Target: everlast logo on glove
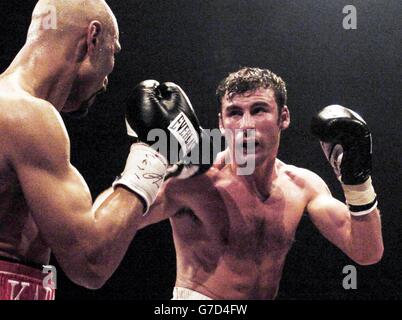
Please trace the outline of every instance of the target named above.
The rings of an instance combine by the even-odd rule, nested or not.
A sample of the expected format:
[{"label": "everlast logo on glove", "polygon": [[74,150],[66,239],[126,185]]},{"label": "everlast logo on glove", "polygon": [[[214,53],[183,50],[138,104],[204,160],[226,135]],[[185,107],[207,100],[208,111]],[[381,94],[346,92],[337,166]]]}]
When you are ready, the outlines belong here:
[{"label": "everlast logo on glove", "polygon": [[[146,80],[135,86],[126,102],[126,122],[128,135],[148,145],[162,156],[166,161],[169,168],[167,169],[165,179],[172,177],[183,179],[195,176],[206,172],[211,166],[213,162],[211,155],[204,164],[201,160],[203,154],[200,149],[207,145],[212,144],[211,138],[200,125],[196,115],[189,99],[185,93],[178,85],[171,82],[166,82],[161,84],[155,80]],[[208,155],[209,153],[212,148],[208,148]]]},{"label": "everlast logo on glove", "polygon": [[168,129],[174,136],[182,147],[185,155],[189,153],[199,141],[198,134],[191,122],[186,115],[182,112],[170,123]]}]

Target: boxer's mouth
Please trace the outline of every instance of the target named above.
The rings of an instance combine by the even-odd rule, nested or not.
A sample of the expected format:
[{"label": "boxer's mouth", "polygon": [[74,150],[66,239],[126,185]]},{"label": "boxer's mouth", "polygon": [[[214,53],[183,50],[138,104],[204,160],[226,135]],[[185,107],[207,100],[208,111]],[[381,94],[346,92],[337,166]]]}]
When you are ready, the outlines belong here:
[{"label": "boxer's mouth", "polygon": [[106,85],[104,86],[93,94],[91,95],[89,99],[87,99],[87,103],[90,107],[95,101],[96,97],[106,92],[107,91],[107,87]]},{"label": "boxer's mouth", "polygon": [[106,92],[107,90],[107,85],[104,85],[103,87],[96,92],[94,93],[92,97],[97,96]]},{"label": "boxer's mouth", "polygon": [[243,141],[242,145],[241,143],[242,151],[244,154],[249,153],[254,153],[259,151],[260,149],[260,145],[259,141],[252,139],[254,140],[249,140]]},{"label": "boxer's mouth", "polygon": [[107,85],[104,85],[98,92],[98,94],[105,93],[107,90]]},{"label": "boxer's mouth", "polygon": [[254,145],[256,147],[260,145],[259,141],[258,141],[254,139],[250,140],[243,140],[243,148],[247,148],[248,146],[252,146]]}]

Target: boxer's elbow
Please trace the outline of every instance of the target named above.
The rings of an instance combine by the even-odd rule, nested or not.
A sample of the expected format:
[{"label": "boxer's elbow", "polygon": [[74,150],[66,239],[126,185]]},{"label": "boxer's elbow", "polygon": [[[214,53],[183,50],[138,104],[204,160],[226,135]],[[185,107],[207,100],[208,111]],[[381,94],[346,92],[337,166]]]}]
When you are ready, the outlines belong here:
[{"label": "boxer's elbow", "polygon": [[365,252],[365,254],[363,255],[357,255],[351,258],[356,262],[356,263],[363,266],[372,265],[379,263],[382,259],[384,251],[384,249],[382,245],[381,246],[370,252]]},{"label": "boxer's elbow", "polygon": [[107,278],[92,276],[93,277],[89,277],[80,279],[80,281],[79,285],[81,285],[81,286],[91,290],[97,290],[103,287],[107,280]]},{"label": "boxer's elbow", "polygon": [[80,286],[84,287],[88,289],[95,290],[102,288],[109,278],[110,277],[106,275],[99,272],[93,271],[89,271],[87,268],[86,270],[82,272],[72,273],[68,275],[71,281]]},{"label": "boxer's elbow", "polygon": [[382,259],[383,254],[381,252],[380,254],[374,255],[371,256],[357,263],[361,264],[359,265],[373,265],[379,263]]},{"label": "boxer's elbow", "polygon": [[94,254],[90,254],[81,247],[81,251],[73,250],[67,252],[69,253],[59,254],[55,254],[59,264],[68,278],[77,285],[93,290],[100,289],[107,281],[111,275],[108,268],[106,268],[103,260],[98,258],[94,259]]},{"label": "boxer's elbow", "polygon": [[111,273],[100,260],[89,259],[84,253],[80,255],[75,255],[74,259],[64,260],[61,265],[65,273],[70,280],[76,284],[85,288],[94,290],[99,289],[105,284],[110,277]]},{"label": "boxer's elbow", "polygon": [[372,257],[374,258],[357,259],[353,259],[355,263],[359,264],[357,265],[365,266],[372,265],[376,264],[381,261],[382,257],[376,258],[378,257]]}]

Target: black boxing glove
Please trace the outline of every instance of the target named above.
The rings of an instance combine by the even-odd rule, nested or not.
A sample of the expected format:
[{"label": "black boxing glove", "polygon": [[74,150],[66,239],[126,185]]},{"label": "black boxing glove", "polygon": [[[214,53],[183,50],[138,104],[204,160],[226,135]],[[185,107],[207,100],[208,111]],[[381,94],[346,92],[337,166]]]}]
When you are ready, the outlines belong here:
[{"label": "black boxing glove", "polygon": [[205,173],[212,165],[214,161],[215,157],[215,151],[213,148],[213,139],[209,133],[207,133],[201,126],[199,127],[200,133],[200,142],[192,149],[190,153],[186,155],[183,159],[169,167],[166,175],[166,179],[171,177],[175,177],[179,179],[184,179],[196,176]]},{"label": "black boxing glove", "polygon": [[[150,145],[165,157],[170,165],[167,177],[174,176],[181,178],[187,178],[206,172],[212,164],[213,159],[202,161],[202,146],[205,145],[205,139],[209,139],[208,135],[204,134],[189,99],[183,90],[176,84],[169,82],[160,84],[154,80],[145,80],[135,87],[127,102],[126,121],[128,134]],[[160,129],[150,133],[149,128],[157,128]],[[156,143],[155,138],[160,138]]]},{"label": "black boxing glove", "polygon": [[330,105],[321,110],[318,114],[313,117],[311,123],[311,130],[312,134],[319,138],[321,146],[337,177],[341,182],[351,214],[356,215],[363,215],[372,211],[377,205],[376,195],[371,181],[372,159],[372,143],[371,134],[365,121],[355,112],[339,105]]}]

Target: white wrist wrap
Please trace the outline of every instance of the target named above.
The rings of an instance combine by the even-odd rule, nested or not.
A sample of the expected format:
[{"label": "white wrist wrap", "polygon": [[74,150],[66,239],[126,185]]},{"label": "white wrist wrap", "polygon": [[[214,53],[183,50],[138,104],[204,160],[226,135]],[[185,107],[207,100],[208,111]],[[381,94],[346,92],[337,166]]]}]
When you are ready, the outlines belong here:
[{"label": "white wrist wrap", "polygon": [[359,216],[367,214],[377,207],[377,200],[375,191],[372,185],[371,176],[363,184],[357,185],[346,185],[342,183],[342,187],[345,195],[346,201],[349,207],[351,214],[355,216]]},{"label": "white wrist wrap", "polygon": [[148,212],[149,208],[153,203],[164,180],[167,169],[167,161],[163,156],[147,145],[142,143],[135,143],[130,147],[130,152],[127,159],[125,168],[122,174],[117,178],[113,184],[113,188],[119,185],[123,185],[140,196],[145,201],[144,215]]}]

